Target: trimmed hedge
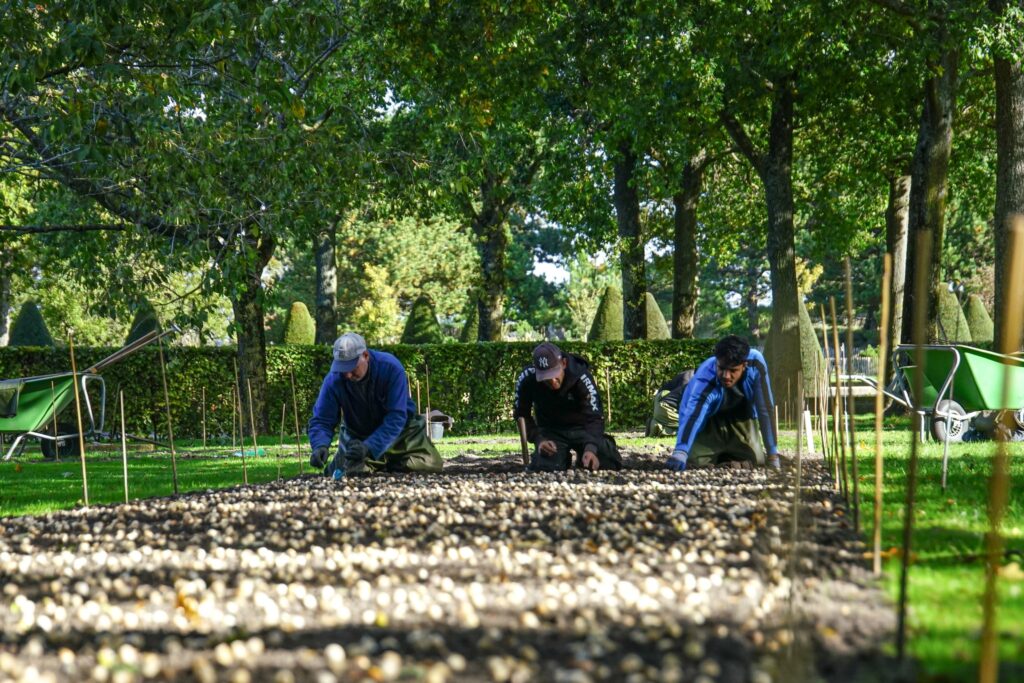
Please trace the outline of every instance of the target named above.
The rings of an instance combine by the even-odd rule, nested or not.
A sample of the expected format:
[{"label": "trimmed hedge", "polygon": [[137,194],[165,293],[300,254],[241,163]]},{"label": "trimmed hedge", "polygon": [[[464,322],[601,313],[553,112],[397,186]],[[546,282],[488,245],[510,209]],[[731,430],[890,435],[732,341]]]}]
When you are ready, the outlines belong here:
[{"label": "trimmed hedge", "polygon": [[54,347],[54,341],[39,310],[38,305],[33,301],[26,301],[22,306],[11,328],[8,345],[14,347]]},{"label": "trimmed hedge", "polygon": [[973,344],[986,343],[991,344],[994,340],[994,324],[986,309],[981,297],[976,294],[970,294],[964,305],[964,311]]},{"label": "trimmed hedge", "polygon": [[[512,412],[514,381],[521,369],[531,362],[534,342],[483,342],[468,344],[397,345],[373,347],[394,353],[407,368],[414,400],[416,380],[420,382],[421,411],[426,403],[426,369],[429,365],[431,406],[455,417],[455,433],[514,431]],[[712,354],[714,340],[668,340],[620,342],[559,342],[563,351],[581,354],[591,362],[603,401],[607,401],[605,367],[610,370],[613,418],[609,428],[616,430],[640,428],[649,416],[651,394],[657,386],[687,367],[694,367]],[[197,438],[201,432],[201,387],[206,386],[208,434],[232,435],[231,396],[235,347],[171,347],[165,350],[176,438]],[[308,346],[271,346],[267,351],[269,392],[267,409],[274,434],[278,431],[282,403],[287,406],[286,432],[294,433],[289,372],[295,375],[300,427],[304,430],[323,379],[331,363],[330,346]],[[116,426],[116,398],[119,387],[125,391],[128,432],[165,434],[160,366],[156,348],[146,348],[103,372],[107,388],[107,431]],[[70,361],[65,350],[0,347],[0,378],[25,377],[70,369]],[[108,348],[76,348],[78,367],[86,367],[113,352]]]},{"label": "trimmed hedge", "polygon": [[287,312],[282,339],[282,344],[292,344],[310,345],[315,343],[315,322],[304,302],[294,301]]},{"label": "trimmed hedge", "polygon": [[646,333],[645,338],[648,340],[661,340],[670,339],[671,335],[665,318],[660,309],[655,298],[650,292],[645,292],[646,324]]},{"label": "trimmed hedge", "polygon": [[422,295],[414,301],[401,338],[402,344],[430,344],[443,342],[444,337],[443,332],[437,319],[432,302],[427,296]]},{"label": "trimmed hedge", "polygon": [[151,332],[161,332],[161,326],[156,311],[150,302],[146,299],[142,299],[137,306],[130,329],[125,341],[125,345],[130,344]]},{"label": "trimmed hedge", "polygon": [[588,337],[588,342],[609,341],[622,341],[624,337],[624,324],[623,297],[621,291],[616,287],[610,285],[606,287],[598,306]]}]

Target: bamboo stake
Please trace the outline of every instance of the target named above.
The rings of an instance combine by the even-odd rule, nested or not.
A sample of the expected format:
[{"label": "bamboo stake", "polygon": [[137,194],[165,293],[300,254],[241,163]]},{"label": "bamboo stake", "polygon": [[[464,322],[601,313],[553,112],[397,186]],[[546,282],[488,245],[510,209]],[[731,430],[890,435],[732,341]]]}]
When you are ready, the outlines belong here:
[{"label": "bamboo stake", "polygon": [[171,412],[164,356],[162,346],[162,338],[158,338],[158,344],[159,354],[167,420],[167,426],[171,452],[172,466],[173,487],[174,495],[177,496],[179,492],[178,479],[176,464],[176,454],[174,442]]},{"label": "bamboo stake", "polygon": [[422,412],[421,407],[421,401],[420,382],[417,377],[415,384],[416,384],[416,400],[417,412],[420,413]]},{"label": "bamboo stake", "polygon": [[232,417],[232,452],[234,452],[237,447],[236,431],[237,433],[236,424],[237,414],[236,405],[237,401],[236,394],[236,387],[233,386],[231,391],[232,405],[231,413]]},{"label": "bamboo stake", "polygon": [[60,462],[60,452],[58,438],[58,429],[56,403],[55,390],[55,383],[51,379],[51,405],[53,408],[53,425],[54,447],[54,456],[56,462]]},{"label": "bamboo stake", "polygon": [[[916,247],[917,256],[915,268],[913,326],[914,360],[915,366],[912,381],[915,404],[923,392],[923,371],[929,292],[928,284],[932,245],[932,233],[926,230],[918,235]],[[906,500],[905,504],[898,606],[897,639],[897,655],[899,660],[904,661],[906,653],[906,626],[907,594],[912,535],[914,521],[919,440],[915,431],[912,438],[910,460],[908,466]],[[914,405],[914,413],[920,420],[919,405]]]},{"label": "bamboo stake", "polygon": [[240,380],[240,376],[237,359],[233,359],[235,380],[235,384],[237,391],[238,428],[239,434],[239,444],[244,452],[244,420],[243,401],[241,392],[243,387]]},{"label": "bamboo stake", "polygon": [[879,360],[876,380],[878,384],[875,400],[875,467],[873,529],[873,571],[876,576],[881,576],[881,538],[883,503],[884,472],[883,467],[882,430],[884,406],[884,395],[883,390],[886,372],[885,360],[888,352],[888,330],[890,311],[892,256],[887,252],[884,256],[881,304],[881,316],[879,332]]},{"label": "bamboo stake", "polygon": [[835,298],[830,296],[830,309],[832,321],[833,345],[836,352],[835,368],[836,372],[835,383],[835,407],[834,411],[835,419],[834,428],[838,433],[838,456],[836,464],[840,489],[845,500],[849,504],[846,455],[846,428],[840,419],[846,417],[845,408],[842,399],[841,366],[839,355],[839,342]]},{"label": "bamboo stake", "polygon": [[426,400],[426,411],[425,416],[426,428],[428,440],[432,440],[430,437],[430,413],[431,409],[429,371],[429,367],[425,362],[425,378]]},{"label": "bamboo stake", "polygon": [[[847,382],[847,403],[849,411],[849,434],[850,460],[853,488],[854,529],[856,534],[860,534],[859,478],[858,463],[856,453],[856,439],[855,418],[856,406],[853,391],[852,382]],[[845,260],[846,305],[847,319],[847,372],[848,376],[853,376],[853,310],[851,264],[848,255]]]},{"label": "bamboo stake", "polygon": [[[279,446],[282,454],[284,451],[284,436],[286,409],[286,405],[283,401],[282,406],[282,410],[280,428],[280,439]],[[280,454],[278,454],[274,457],[277,464],[277,479],[281,480],[281,471]]]},{"label": "bamboo stake", "polygon": [[829,436],[827,419],[831,416],[834,409],[834,400],[829,390],[830,381],[828,369],[828,360],[831,356],[825,308],[822,303],[820,310],[821,327],[826,365],[823,380],[824,392],[824,408],[823,417],[825,421],[825,442],[829,469],[834,472],[834,486],[838,489],[838,474],[835,468],[835,441],[836,437],[835,430]]},{"label": "bamboo stake", "polygon": [[[257,435],[254,414],[251,384],[251,380],[248,378],[246,379],[250,421],[250,425],[254,451],[253,458],[258,455]],[[243,467],[244,483],[248,485],[247,476],[247,468]],[[245,465],[244,443],[242,450],[243,456],[243,465]]]},{"label": "bamboo stake", "polygon": [[89,506],[87,472],[85,457],[85,451],[83,427],[81,412],[81,407],[73,339],[73,330],[69,330],[68,335],[70,356],[72,369],[73,385],[80,452],[80,457],[83,481],[83,500],[85,508]]},{"label": "bamboo stake", "polygon": [[[790,586],[789,597],[789,622],[791,632],[795,633],[795,612],[796,590],[799,584],[796,577],[798,564],[799,548],[799,509],[801,501],[802,458],[803,418],[797,422],[796,471],[794,482],[793,503],[791,530]],[[801,415],[804,400],[802,376],[802,370],[798,370],[798,403],[797,407]],[[792,657],[795,638],[791,638],[788,650],[790,657]]]},{"label": "bamboo stake", "polygon": [[125,504],[129,502],[128,470],[127,463],[127,453],[125,429],[124,402],[123,391],[119,388],[120,423],[121,427],[120,432],[123,469],[124,495]]},{"label": "bamboo stake", "polygon": [[303,472],[303,461],[301,455],[300,433],[295,384],[294,371],[290,368],[290,375],[293,409],[295,423],[296,443],[296,457],[298,462],[299,474]]},{"label": "bamboo stake", "polygon": [[206,401],[205,386],[201,386],[201,404],[202,426],[202,441],[203,449],[205,450],[207,446],[207,435],[206,412]]},{"label": "bamboo stake", "polygon": [[607,424],[610,426],[612,422],[612,394],[610,378],[610,369],[605,365],[606,392],[607,396]]},{"label": "bamboo stake", "polygon": [[[989,529],[986,534],[985,563],[985,589],[983,601],[983,623],[980,648],[979,683],[994,683],[998,678],[998,641],[996,629],[998,602],[997,583],[1000,561],[1003,555],[1004,540],[1001,531],[1003,519],[1008,502],[1010,485],[1006,442],[1001,439],[997,441],[989,483]],[[1016,215],[1009,233],[1009,257],[1006,272],[1008,283],[1001,328],[1001,353],[1013,354],[1020,349],[1024,298],[1024,216]],[[1002,405],[1009,403],[1011,365],[1004,366]]]}]

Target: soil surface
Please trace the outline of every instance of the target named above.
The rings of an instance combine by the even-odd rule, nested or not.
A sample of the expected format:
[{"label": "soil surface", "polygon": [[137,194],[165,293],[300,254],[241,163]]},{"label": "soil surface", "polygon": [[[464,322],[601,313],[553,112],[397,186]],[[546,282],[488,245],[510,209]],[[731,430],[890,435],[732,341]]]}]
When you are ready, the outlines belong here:
[{"label": "soil surface", "polygon": [[709,681],[878,680],[892,676],[879,650],[895,626],[892,608],[870,580],[862,546],[819,461],[804,461],[794,521],[796,464],[787,460],[782,472],[718,468],[674,474],[662,468],[663,451],[623,448],[626,469],[616,472],[524,473],[518,458],[465,455],[448,461],[441,475],[377,474],[334,481],[314,477],[0,521],[0,681],[92,680],[118,682],[145,679],[212,681],[534,681]]}]

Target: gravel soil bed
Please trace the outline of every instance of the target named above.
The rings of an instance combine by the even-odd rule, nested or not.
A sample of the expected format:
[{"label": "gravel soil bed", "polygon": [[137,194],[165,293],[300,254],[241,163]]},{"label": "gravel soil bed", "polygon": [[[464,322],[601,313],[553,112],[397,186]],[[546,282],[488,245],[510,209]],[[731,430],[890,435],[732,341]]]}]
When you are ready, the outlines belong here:
[{"label": "gravel soil bed", "polygon": [[481,680],[486,681],[707,681],[877,680],[891,677],[892,666],[879,650],[894,628],[893,611],[867,573],[862,547],[819,461],[804,461],[794,540],[794,465],[788,462],[782,473],[718,468],[677,474],[661,469],[662,454],[626,449],[625,471],[525,474],[516,460],[465,455],[448,461],[443,475],[372,475],[333,481],[311,476],[266,484],[0,521],[0,681],[92,680],[297,681]]}]

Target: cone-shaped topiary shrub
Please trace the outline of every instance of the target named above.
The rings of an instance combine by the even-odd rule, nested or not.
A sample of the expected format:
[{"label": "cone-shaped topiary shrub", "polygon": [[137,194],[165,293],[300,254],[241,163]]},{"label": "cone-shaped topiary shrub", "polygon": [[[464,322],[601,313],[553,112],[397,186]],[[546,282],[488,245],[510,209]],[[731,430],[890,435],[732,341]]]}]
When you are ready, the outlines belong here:
[{"label": "cone-shaped topiary shrub", "polygon": [[151,303],[146,299],[142,299],[136,306],[133,320],[125,344],[129,344],[142,337],[152,331],[161,331],[160,323],[155,310]]},{"label": "cone-shaped topiary shrub", "polygon": [[8,346],[54,346],[54,342],[36,303],[32,301],[26,301],[22,306],[12,326],[8,342]]},{"label": "cone-shaped topiary shrub", "polygon": [[473,343],[478,341],[479,333],[479,314],[478,301],[476,297],[471,297],[467,303],[466,314],[466,321],[462,329],[458,340],[463,343]]},{"label": "cone-shaped topiary shrub", "polygon": [[286,315],[282,340],[282,344],[301,345],[310,345],[315,343],[315,322],[306,305],[302,302],[297,301],[292,303]]},{"label": "cone-shaped topiary shrub", "polygon": [[955,294],[951,292],[943,285],[936,289],[938,312],[938,324],[933,339],[940,342],[962,342],[966,343],[972,341],[971,332],[967,320]]},{"label": "cone-shaped topiary shrub", "polygon": [[409,344],[422,344],[441,343],[443,339],[443,333],[435,315],[433,306],[428,296],[422,295],[414,301],[400,343]]},{"label": "cone-shaped topiary shrub", "polygon": [[987,311],[981,298],[975,294],[970,294],[965,304],[965,316],[971,336],[972,343],[991,343],[994,339],[994,323]]},{"label": "cone-shaped topiary shrub", "polygon": [[613,286],[607,286],[597,309],[588,337],[588,341],[620,341],[624,339],[623,298],[620,290]]},{"label": "cone-shaped topiary shrub", "polygon": [[665,318],[660,309],[654,296],[649,292],[645,293],[646,323],[645,339],[649,340],[660,340],[672,338]]}]

